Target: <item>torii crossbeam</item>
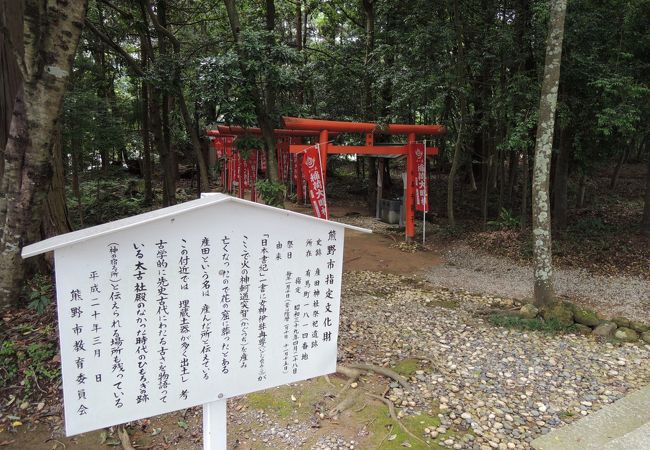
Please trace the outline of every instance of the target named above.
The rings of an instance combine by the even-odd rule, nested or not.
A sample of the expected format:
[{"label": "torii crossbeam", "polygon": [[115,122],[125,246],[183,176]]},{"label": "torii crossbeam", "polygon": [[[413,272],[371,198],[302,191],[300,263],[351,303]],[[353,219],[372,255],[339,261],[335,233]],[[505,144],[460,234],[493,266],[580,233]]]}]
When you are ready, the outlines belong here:
[{"label": "torii crossbeam", "polygon": [[[437,136],[445,133],[445,127],[441,125],[426,125],[390,124],[384,127],[374,123],[337,121],[288,117],[283,117],[284,128],[288,130],[318,132],[323,174],[323,180],[325,180],[327,155],[332,154],[390,155],[406,155],[407,159],[406,208],[406,240],[412,240],[415,235],[414,219],[415,215],[414,207],[415,203],[415,164],[414,145],[418,136]],[[332,132],[337,133],[360,133],[365,134],[366,144],[361,146],[343,146],[330,144],[329,140]],[[405,145],[374,146],[374,134],[407,135],[407,141]],[[289,152],[294,153],[300,153],[311,146],[300,144],[298,145],[290,145]],[[427,156],[438,155],[438,147],[427,147]]]}]

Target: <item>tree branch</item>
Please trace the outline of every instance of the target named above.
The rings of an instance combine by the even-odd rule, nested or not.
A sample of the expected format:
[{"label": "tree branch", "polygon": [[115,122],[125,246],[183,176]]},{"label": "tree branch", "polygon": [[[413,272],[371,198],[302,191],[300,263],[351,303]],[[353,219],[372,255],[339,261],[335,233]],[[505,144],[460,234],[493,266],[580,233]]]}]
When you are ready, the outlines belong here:
[{"label": "tree branch", "polygon": [[97,37],[108,45],[116,51],[126,62],[131,69],[139,76],[144,77],[145,73],[136,60],[130,55],[121,47],[116,43],[109,37],[101,31],[91,22],[86,18],[85,20],[85,24]]},{"label": "tree branch", "polygon": [[159,21],[157,16],[154,12],[150,0],[146,0],[146,6],[147,12],[154,26],[159,33],[163,34],[168,37],[172,44],[174,48],[175,53],[178,53],[180,50],[180,42],[167,28],[163,27]]},{"label": "tree branch", "polygon": [[117,12],[121,15],[128,19],[133,20],[134,17],[132,13],[128,11],[123,10],[107,0],[97,0],[99,1]]}]

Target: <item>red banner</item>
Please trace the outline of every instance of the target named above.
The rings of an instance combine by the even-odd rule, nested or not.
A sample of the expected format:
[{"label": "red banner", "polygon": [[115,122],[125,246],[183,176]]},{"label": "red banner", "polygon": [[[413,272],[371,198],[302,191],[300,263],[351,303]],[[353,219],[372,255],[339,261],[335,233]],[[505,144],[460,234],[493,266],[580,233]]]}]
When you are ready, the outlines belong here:
[{"label": "red banner", "polygon": [[414,143],[413,146],[414,155],[415,195],[415,206],[417,211],[428,211],[428,183],[426,171],[426,149],[424,143]]},{"label": "red banner", "polygon": [[325,186],[323,182],[323,176],[321,168],[319,148],[315,147],[311,147],[305,151],[302,164],[302,171],[304,176],[307,181],[309,194],[314,212],[317,218],[329,219],[325,192]]}]

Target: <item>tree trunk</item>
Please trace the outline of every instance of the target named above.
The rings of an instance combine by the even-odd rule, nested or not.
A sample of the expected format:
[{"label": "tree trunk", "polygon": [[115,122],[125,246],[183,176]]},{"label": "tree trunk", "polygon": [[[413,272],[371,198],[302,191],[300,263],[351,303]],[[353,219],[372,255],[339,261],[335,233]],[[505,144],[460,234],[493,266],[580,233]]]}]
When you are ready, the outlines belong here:
[{"label": "tree trunk", "polygon": [[461,109],[461,116],[459,120],[459,124],[452,162],[448,178],[447,191],[447,211],[448,225],[452,228],[456,226],[454,210],[454,188],[456,175],[461,161],[463,128],[464,114]]},{"label": "tree trunk", "polygon": [[79,177],[79,171],[81,167],[80,152],[82,147],[78,137],[75,133],[71,140],[71,161],[72,169],[71,184],[72,190],[76,200],[77,206],[79,225],[82,229],[84,225],[83,204],[82,206]]},{"label": "tree trunk", "polygon": [[[144,205],[149,206],[153,204],[152,175],[151,147],[150,136],[149,111],[149,89],[146,82],[142,80],[141,87],[141,103],[142,125],[143,154],[142,165],[142,172],[144,180]],[[141,35],[141,58],[143,69],[146,70],[147,60],[144,39]]]},{"label": "tree trunk", "polygon": [[[277,156],[275,143],[274,128],[271,115],[275,108],[275,88],[270,82],[265,85],[266,92],[257,89],[256,76],[245,60],[241,47],[241,41],[240,34],[242,29],[237,9],[234,0],[224,0],[231,29],[235,43],[240,69],[245,79],[246,85],[253,99],[257,121],[261,130],[267,156],[267,178],[273,182],[278,182],[277,163]],[[272,36],[275,20],[274,1],[266,0],[266,23],[270,36],[268,45],[273,45],[274,41]]]},{"label": "tree trunk", "polygon": [[535,161],[533,177],[533,215],[534,291],[534,300],[536,305],[543,306],[552,303],[554,299],[551,241],[551,216],[549,194],[550,169],[559,78],[566,9],[566,0],[554,0],[551,4],[551,10],[545,60],[544,75],[541,92],[538,127],[536,136]]},{"label": "tree trunk", "polygon": [[521,199],[520,220],[521,230],[524,231],[527,225],[528,211],[528,198],[530,174],[529,161],[529,156],[527,148],[523,153],[522,176],[523,174],[522,187]]},{"label": "tree trunk", "polygon": [[646,190],[644,204],[644,209],[641,230],[644,235],[650,236],[650,155],[649,157],[647,166],[646,181]]},{"label": "tree trunk", "polygon": [[161,118],[161,109],[160,104],[161,94],[155,87],[149,95],[149,104],[150,108],[149,115],[151,128],[160,159],[163,189],[163,206],[170,206],[176,204],[176,182],[169,148],[167,147],[164,136]]},{"label": "tree trunk", "polygon": [[42,227],[42,238],[48,238],[71,231],[72,227],[69,221],[65,193],[65,176],[62,151],[61,131],[59,126],[56,131],[52,154],[53,158],[53,174],[43,217],[44,221]]},{"label": "tree trunk", "polygon": [[60,114],[67,81],[80,36],[87,6],[85,1],[64,3],[60,2],[36,3],[25,9],[23,33],[24,51],[14,53],[24,55],[19,62],[23,85],[14,105],[12,122],[5,152],[5,164],[1,187],[2,204],[0,210],[0,309],[5,308],[20,297],[25,274],[25,265],[20,255],[22,247],[29,242],[29,231],[42,223],[43,209],[52,177],[52,150],[57,122]]},{"label": "tree trunk", "polygon": [[560,232],[564,232],[567,227],[568,197],[567,198],[569,167],[572,147],[570,139],[567,139],[566,130],[561,130],[559,149],[559,154],[556,161],[556,165],[554,177],[554,186],[553,193],[554,197],[553,210],[553,220],[556,231]]},{"label": "tree trunk", "polygon": [[518,152],[511,151],[509,155],[508,178],[507,197],[507,201],[509,206],[511,210],[514,210],[514,191],[517,179],[518,167]]},{"label": "tree trunk", "polygon": [[582,173],[580,177],[576,205],[577,208],[583,208],[585,203],[586,185],[586,174]]},{"label": "tree trunk", "polygon": [[621,170],[623,165],[626,161],[628,154],[628,150],[626,147],[622,152],[620,156],[616,165],[610,181],[610,186],[609,186],[611,190],[615,190],[617,185]]},{"label": "tree trunk", "polygon": [[[173,81],[180,110],[186,131],[190,137],[196,160],[199,171],[199,188],[200,192],[209,192],[209,176],[206,162],[203,156],[202,146],[198,135],[188,110],[183,91],[183,85],[178,68],[174,68]],[[158,33],[159,42],[161,43],[161,53],[165,48],[163,44],[168,38],[171,42],[174,50],[175,57],[179,57],[180,49],[180,43],[176,37],[166,28],[166,4],[165,0],[158,0],[158,14],[154,13],[153,9],[148,0],[147,11],[152,22]],[[165,104],[163,99],[163,114],[165,111]],[[164,122],[164,125],[168,128],[169,124]],[[169,154],[173,161],[174,155]],[[163,120],[168,119],[164,115]]]}]

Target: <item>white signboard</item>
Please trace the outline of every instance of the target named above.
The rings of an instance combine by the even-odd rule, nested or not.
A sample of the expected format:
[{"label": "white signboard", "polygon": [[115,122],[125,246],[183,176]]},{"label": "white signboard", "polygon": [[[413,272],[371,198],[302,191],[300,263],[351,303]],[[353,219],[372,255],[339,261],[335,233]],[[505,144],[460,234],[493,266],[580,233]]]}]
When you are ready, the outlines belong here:
[{"label": "white signboard", "polygon": [[140,223],[134,218],[116,222],[116,232],[105,225],[84,231],[86,235],[55,248],[56,280],[65,409],[66,434],[71,435],[334,372],[336,361],[344,226],[239,200],[220,201],[212,197],[177,206],[178,214],[148,213]]}]

